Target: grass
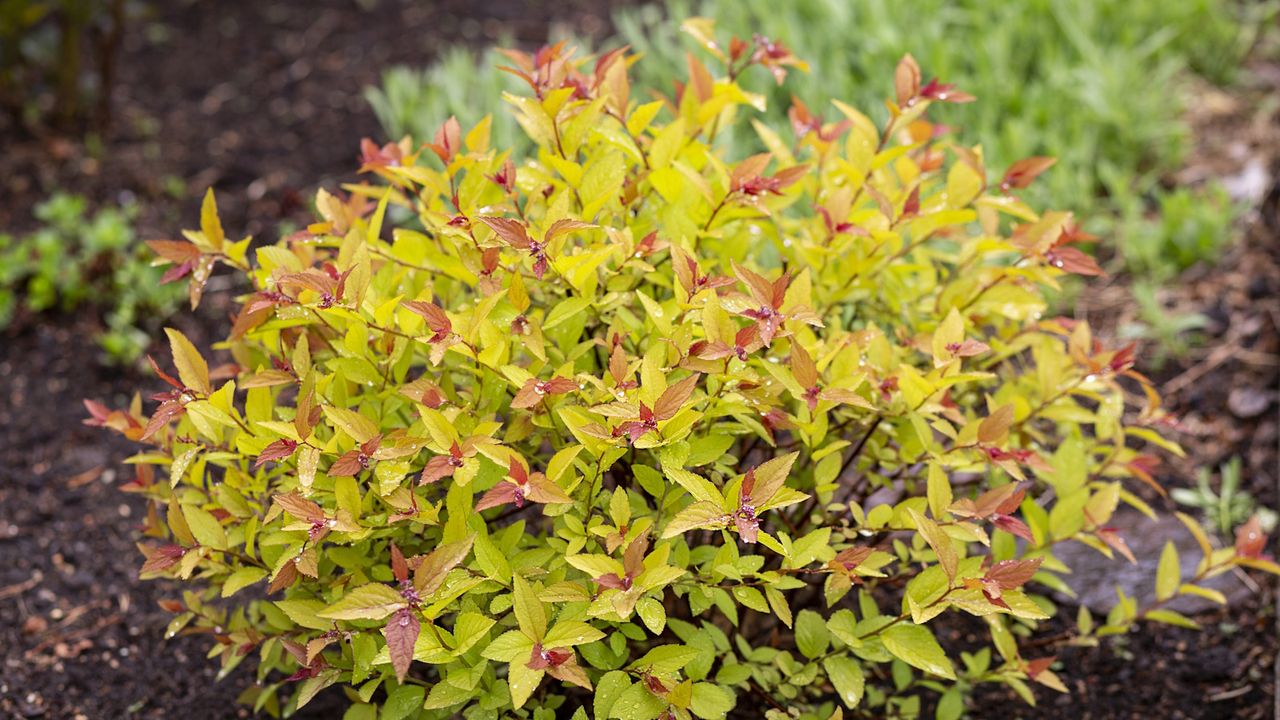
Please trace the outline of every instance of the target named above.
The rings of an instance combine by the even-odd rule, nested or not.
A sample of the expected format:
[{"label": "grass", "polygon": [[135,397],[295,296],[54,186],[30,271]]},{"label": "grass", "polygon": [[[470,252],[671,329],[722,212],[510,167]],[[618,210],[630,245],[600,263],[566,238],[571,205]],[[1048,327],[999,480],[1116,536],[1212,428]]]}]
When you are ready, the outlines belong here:
[{"label": "grass", "polygon": [[[936,118],[959,129],[965,139],[982,143],[993,176],[1018,159],[1039,154],[1056,156],[1060,162],[1033,186],[1031,199],[1075,210],[1087,229],[1105,238],[1101,256],[1113,258],[1109,268],[1126,270],[1150,282],[1164,283],[1192,264],[1214,261],[1229,236],[1236,209],[1214,188],[1170,190],[1166,179],[1185,162],[1190,130],[1181,117],[1190,99],[1184,82],[1192,72],[1219,84],[1230,83],[1261,27],[1275,16],[1278,2],[1240,4],[1232,0],[1027,0],[1015,3],[966,0],[673,0],[665,5],[622,9],[612,16],[617,35],[606,47],[626,43],[647,56],[636,68],[641,80],[668,89],[685,74],[684,55],[696,45],[678,29],[681,18],[698,15],[715,18],[721,33],[748,37],[757,32],[781,41],[813,66],[810,74],[793,73],[780,89],[763,73],[747,82],[770,97],[768,113],[780,120],[793,93],[816,110],[829,108],[828,99],[839,98],[884,117],[883,100],[892,90],[892,69],[903,53],[912,52],[928,77],[937,76],[982,99],[979,103],[941,108]],[[427,70],[392,69],[368,96],[389,135],[428,139],[443,118],[455,113],[465,124],[479,119],[481,108],[495,112],[495,139],[508,145],[521,143],[521,136],[496,99],[510,79],[492,69],[502,57],[453,48]],[[721,142],[753,145],[759,141],[748,130]]]}]

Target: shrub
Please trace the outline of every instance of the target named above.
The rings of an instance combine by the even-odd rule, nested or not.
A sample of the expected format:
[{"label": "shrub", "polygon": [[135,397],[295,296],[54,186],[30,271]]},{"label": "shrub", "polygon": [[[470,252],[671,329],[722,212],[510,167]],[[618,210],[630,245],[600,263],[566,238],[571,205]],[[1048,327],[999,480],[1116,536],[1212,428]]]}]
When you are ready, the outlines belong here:
[{"label": "shrub", "polygon": [[136,213],[135,205],[102,208],[90,216],[85,198],[61,193],[35,207],[35,215],[42,227],[25,237],[0,236],[0,329],[9,326],[20,308],[32,313],[54,310],[71,312],[88,303],[104,309],[105,329],[95,338],[110,360],[126,364],[138,360],[161,322],[176,310],[182,294],[179,287],[162,285],[164,271],[150,266],[150,255],[136,239],[131,224]]},{"label": "shrub", "polygon": [[[793,106],[791,129],[755,125],[770,153],[728,161],[710,143],[760,101],[734,80],[749,65],[784,73],[799,62],[780,45],[718,38],[706,44],[725,69],[715,74],[693,56],[681,93],[656,102],[627,79],[634,58],[621,51],[577,61],[558,46],[515,59],[532,92],[508,97],[537,154],[520,160],[489,144],[487,119],[468,131],[450,119],[424,148],[364,143],[363,169],[382,181],[316,195],[320,221],[247,259],[247,241],[228,243],[210,196],[189,245],[163,248],[174,260],[228,264],[252,282],[224,347],[232,363],[212,366],[183,335],[169,330],[176,376],[152,413],[90,405],[92,421],[148,444],[129,489],[150,498],[142,575],[186,582],[170,632],[208,634],[226,672],[254,654],[258,681],[242,698],[273,713],[303,705],[325,686],[345,685],[352,718],[554,716],[634,718],[751,717],[914,716],[927,706],[955,718],[976,683],[1005,683],[1033,702],[1032,681],[1062,691],[1050,651],[1020,648],[1056,607],[1042,592],[1068,586],[1055,546],[1069,541],[1133,558],[1109,520],[1121,502],[1151,514],[1156,454],[1178,448],[1158,433],[1166,419],[1150,382],[1134,369],[1134,348],[1106,348],[1083,322],[1044,317],[1041,290],[1068,273],[1095,274],[1069,213],[1033,211],[1018,195],[1050,163],[1031,157],[988,180],[982,150],[958,144],[923,118],[934,104],[970,98],[902,59],[884,128],[840,102],[830,123]],[[1163,554],[1151,605],[1127,597],[1102,621],[1081,612],[1072,639],[1086,644],[1146,621],[1194,624],[1164,605],[1178,593],[1222,598],[1199,582],[1237,565],[1280,571],[1261,554],[1266,538],[1250,524],[1234,548],[1212,549],[1199,525],[1182,515],[1206,556],[1185,578],[1172,543]],[[976,615],[990,642],[958,651],[948,618]],[[390,228],[393,207],[412,217]]]}]

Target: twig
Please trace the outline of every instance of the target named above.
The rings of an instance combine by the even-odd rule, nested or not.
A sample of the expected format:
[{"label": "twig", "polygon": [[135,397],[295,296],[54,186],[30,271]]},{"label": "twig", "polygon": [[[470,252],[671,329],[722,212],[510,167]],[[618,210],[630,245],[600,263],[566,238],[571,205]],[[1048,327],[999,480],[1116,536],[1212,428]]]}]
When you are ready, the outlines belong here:
[{"label": "twig", "polygon": [[43,574],[37,570],[27,580],[1,588],[0,589],[0,600],[9,599],[7,598],[17,596],[29,590],[39,584],[43,578]]},{"label": "twig", "polygon": [[1163,392],[1166,397],[1172,397],[1186,387],[1194,383],[1208,373],[1234,356],[1237,351],[1236,346],[1227,344],[1217,347],[1204,360],[1180,374],[1164,386]]}]

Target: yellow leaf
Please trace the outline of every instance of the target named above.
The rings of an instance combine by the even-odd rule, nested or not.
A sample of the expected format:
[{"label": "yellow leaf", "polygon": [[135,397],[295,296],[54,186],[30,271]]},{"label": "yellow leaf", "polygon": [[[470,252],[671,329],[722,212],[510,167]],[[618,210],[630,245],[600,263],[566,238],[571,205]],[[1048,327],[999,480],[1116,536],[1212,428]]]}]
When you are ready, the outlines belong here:
[{"label": "yellow leaf", "polygon": [[209,395],[212,391],[209,376],[208,365],[193,344],[180,331],[167,327],[165,331],[169,339],[173,360],[178,372],[179,377],[184,385],[204,395]]},{"label": "yellow leaf", "polygon": [[1178,552],[1172,541],[1167,541],[1164,547],[1158,564],[1156,582],[1156,600],[1161,601],[1168,600],[1176,594],[1181,583],[1181,571]]},{"label": "yellow leaf", "polygon": [[225,240],[225,235],[218,214],[215,197],[212,188],[208,188],[202,202],[201,219],[201,230],[207,242],[216,250],[221,250]]},{"label": "yellow leaf", "polygon": [[378,427],[373,421],[357,412],[344,408],[326,405],[323,410],[326,417],[334,427],[344,432],[358,443],[364,443],[371,439],[378,434]]}]

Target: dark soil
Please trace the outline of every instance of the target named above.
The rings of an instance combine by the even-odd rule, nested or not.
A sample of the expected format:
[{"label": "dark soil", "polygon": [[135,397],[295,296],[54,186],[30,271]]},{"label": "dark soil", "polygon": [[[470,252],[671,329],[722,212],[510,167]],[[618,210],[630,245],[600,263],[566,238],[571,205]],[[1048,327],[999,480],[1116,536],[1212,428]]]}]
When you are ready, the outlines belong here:
[{"label": "dark soil", "polygon": [[598,35],[607,30],[609,7],[624,4],[619,0],[305,0],[282,2],[168,0],[146,3],[148,18],[131,23],[124,38],[116,87],[112,91],[113,120],[97,152],[89,144],[41,130],[0,126],[5,149],[0,163],[0,228],[22,229],[30,225],[32,205],[56,189],[83,193],[98,201],[141,200],[145,211],[138,228],[143,237],[169,236],[198,218],[199,199],[208,186],[216,189],[227,233],[258,234],[285,219],[303,220],[315,187],[352,179],[362,136],[386,141],[363,96],[364,88],[378,83],[383,70],[395,64],[426,65],[441,47],[460,42],[487,47],[508,36],[532,48],[545,41],[553,24],[567,26],[582,34]]},{"label": "dark soil", "polygon": [[[380,135],[360,92],[390,63],[425,63],[439,45],[460,40],[486,44],[505,31],[527,45],[541,40],[554,20],[597,34],[606,29],[607,3],[498,0],[481,5],[460,0],[331,0],[289,3],[225,1],[158,3],[154,20],[129,28],[114,95],[115,121],[97,154],[73,139],[0,127],[0,229],[25,230],[33,204],[59,187],[107,203],[131,196],[142,201],[141,236],[159,237],[195,223],[200,192],[214,185],[228,232],[260,234],[284,220],[306,221],[305,202],[315,187],[351,179],[359,137]],[[208,719],[249,716],[233,700],[253,676],[247,664],[219,683],[202,637],[162,638],[170,616],[156,602],[181,592],[172,584],[138,581],[135,539],[143,503],[115,488],[126,479],[129,444],[80,424],[85,396],[123,405],[135,389],[155,389],[154,379],[99,366],[88,337],[98,321],[87,315],[77,318],[44,318],[0,339],[0,717]],[[1251,138],[1244,155],[1269,163],[1271,192],[1248,218],[1244,237],[1217,268],[1194,271],[1165,299],[1172,312],[1202,311],[1212,319],[1200,351],[1152,371],[1170,390],[1167,404],[1180,415],[1188,459],[1168,463],[1160,476],[1171,485],[1188,485],[1198,468],[1242,456],[1247,489],[1267,506],[1277,506],[1277,391],[1280,387],[1280,168],[1280,121],[1273,106],[1263,120],[1242,110],[1203,120],[1203,137]],[[1068,697],[1038,687],[1039,706],[1031,709],[999,685],[978,689],[971,708],[975,717],[1118,718],[1271,718],[1277,645],[1272,578],[1259,578],[1258,590],[1228,610],[1198,614],[1203,633],[1151,625],[1092,649],[1046,643],[1028,655],[1058,655],[1056,671],[1073,691]],[[1084,311],[1105,336],[1125,321],[1132,300],[1122,281],[1089,293]],[[184,329],[202,346],[224,333],[226,298],[214,293]],[[339,717],[342,697],[327,691],[306,709],[306,717]],[[1225,176],[1236,168],[1215,166],[1223,153],[1205,150],[1205,176]],[[983,639],[957,626],[948,643],[962,647]],[[1280,93],[1280,72],[1271,71],[1273,86],[1252,91]],[[1062,625],[1044,629],[1050,640]]]}]

